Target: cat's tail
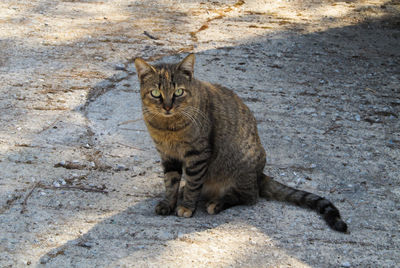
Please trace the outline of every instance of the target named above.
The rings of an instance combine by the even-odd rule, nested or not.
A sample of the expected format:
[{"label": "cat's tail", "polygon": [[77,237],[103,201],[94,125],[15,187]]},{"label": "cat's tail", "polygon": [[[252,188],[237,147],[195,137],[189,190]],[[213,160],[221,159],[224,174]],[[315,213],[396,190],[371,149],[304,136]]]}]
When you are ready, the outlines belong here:
[{"label": "cat's tail", "polygon": [[341,219],[340,214],[337,208],[327,199],[311,193],[304,191],[295,189],[280,183],[276,181],[271,177],[264,174],[261,174],[258,179],[258,181],[260,192],[260,196],[271,200],[286,201],[299,206],[309,208],[316,211],[321,214],[329,226],[333,229],[340,232],[347,232],[347,224]]}]

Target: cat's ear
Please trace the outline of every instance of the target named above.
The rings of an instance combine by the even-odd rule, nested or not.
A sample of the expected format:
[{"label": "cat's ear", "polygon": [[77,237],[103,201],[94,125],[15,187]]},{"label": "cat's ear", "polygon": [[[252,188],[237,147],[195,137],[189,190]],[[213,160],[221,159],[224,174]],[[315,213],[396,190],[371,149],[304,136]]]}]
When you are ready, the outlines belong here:
[{"label": "cat's ear", "polygon": [[155,68],[142,59],[140,58],[136,58],[134,62],[137,72],[139,80],[142,82],[145,80],[146,76],[150,75],[157,72],[156,71]]},{"label": "cat's ear", "polygon": [[182,71],[183,73],[184,74],[188,76],[190,80],[192,78],[194,74],[194,70],[195,56],[194,54],[190,54],[184,58],[178,65],[178,70]]}]

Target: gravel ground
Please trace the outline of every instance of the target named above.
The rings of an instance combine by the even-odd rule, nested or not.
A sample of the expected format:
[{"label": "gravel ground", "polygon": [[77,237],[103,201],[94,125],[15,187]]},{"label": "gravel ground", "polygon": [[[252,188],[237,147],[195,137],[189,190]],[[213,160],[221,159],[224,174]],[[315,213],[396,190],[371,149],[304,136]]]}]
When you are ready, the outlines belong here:
[{"label": "gravel ground", "polygon": [[[0,2],[0,202],[0,267],[356,267],[399,267],[400,253],[400,85],[400,4],[399,0],[329,1],[148,1],[108,0],[21,1],[11,0]],[[253,111],[258,122],[260,136],[268,154],[265,172],[283,183],[327,197],[337,205],[350,229],[350,235],[331,231],[316,213],[286,204],[262,200],[256,205],[235,207],[215,216],[208,216],[201,204],[192,219],[155,216],[154,206],[164,193],[160,160],[142,121],[138,83],[131,59],[140,56],[152,61],[177,61],[189,52],[197,53],[196,74],[199,79],[222,84],[233,89]]]}]

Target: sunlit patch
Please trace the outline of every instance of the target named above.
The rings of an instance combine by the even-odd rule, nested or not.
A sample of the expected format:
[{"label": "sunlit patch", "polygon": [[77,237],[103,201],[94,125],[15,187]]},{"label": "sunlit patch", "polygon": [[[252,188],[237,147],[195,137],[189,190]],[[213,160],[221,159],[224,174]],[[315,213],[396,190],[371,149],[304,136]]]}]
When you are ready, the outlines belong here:
[{"label": "sunlit patch", "polygon": [[112,266],[122,263],[131,263],[146,256],[147,262],[155,265],[168,266],[172,264],[177,267],[181,266],[186,267],[189,262],[191,267],[203,267],[207,266],[218,267],[244,266],[249,267],[255,267],[259,266],[266,267],[276,267],[277,263],[282,267],[296,267],[305,268],[310,266],[299,260],[291,256],[282,249],[274,245],[273,240],[259,229],[248,224],[244,223],[233,223],[231,224],[224,224],[214,228],[207,228],[201,231],[192,231],[187,233],[183,232],[176,235],[171,235],[170,239],[162,243],[164,244],[162,251],[155,253],[153,249],[144,248],[114,262]]}]

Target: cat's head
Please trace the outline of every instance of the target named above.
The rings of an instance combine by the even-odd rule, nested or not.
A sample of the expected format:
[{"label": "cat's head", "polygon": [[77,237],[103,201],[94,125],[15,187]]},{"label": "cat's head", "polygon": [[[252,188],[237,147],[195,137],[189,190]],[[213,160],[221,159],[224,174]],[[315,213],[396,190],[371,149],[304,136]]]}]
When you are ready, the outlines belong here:
[{"label": "cat's head", "polygon": [[193,80],[195,58],[194,54],[190,54],[180,62],[176,64],[165,64],[151,65],[139,57],[135,59],[135,65],[140,83],[140,92],[144,110],[149,113],[153,117],[162,117],[166,118],[175,116],[177,117],[183,114],[188,108],[193,106],[195,101],[195,93],[190,86]]}]

